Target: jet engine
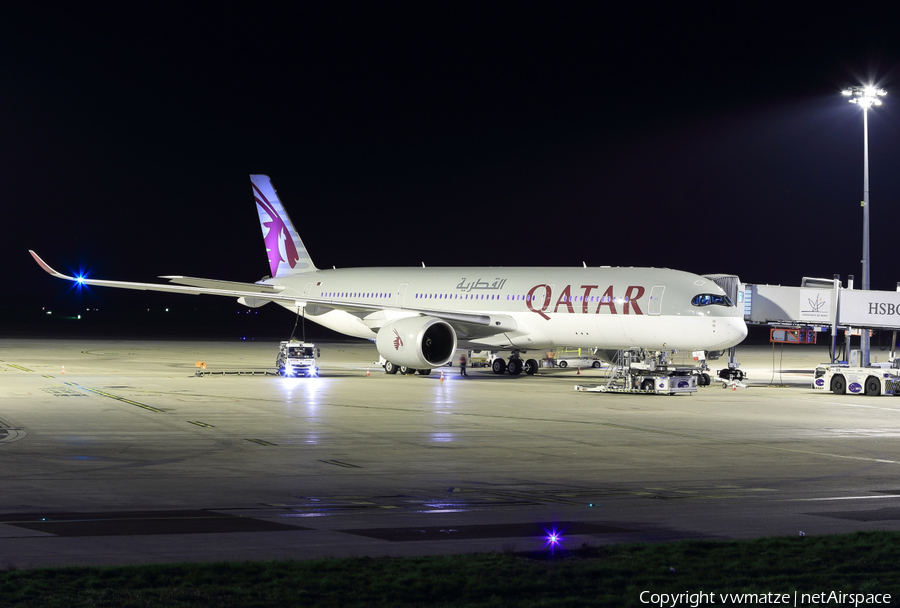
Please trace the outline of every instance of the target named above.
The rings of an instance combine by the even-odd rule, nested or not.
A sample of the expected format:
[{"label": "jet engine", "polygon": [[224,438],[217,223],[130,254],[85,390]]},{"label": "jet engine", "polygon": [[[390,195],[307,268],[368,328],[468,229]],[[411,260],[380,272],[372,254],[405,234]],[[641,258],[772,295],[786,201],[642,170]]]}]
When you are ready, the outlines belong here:
[{"label": "jet engine", "polygon": [[454,329],[446,322],[437,318],[424,316],[397,319],[381,327],[376,336],[376,346],[380,355],[395,365],[418,369],[428,369],[446,365],[452,359],[457,346],[457,338]]}]

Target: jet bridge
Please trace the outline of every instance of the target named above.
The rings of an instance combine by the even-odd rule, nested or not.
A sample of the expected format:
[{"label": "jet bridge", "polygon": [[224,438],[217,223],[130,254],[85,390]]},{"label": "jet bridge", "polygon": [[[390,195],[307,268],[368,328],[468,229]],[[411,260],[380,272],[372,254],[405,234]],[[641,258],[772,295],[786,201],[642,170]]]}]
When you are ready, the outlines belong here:
[{"label": "jet bridge", "polygon": [[900,325],[900,282],[896,291],[853,290],[853,276],[849,276],[846,287],[842,283],[838,274],[832,279],[803,277],[800,286],[740,284],[735,302],[739,306],[743,306],[745,322],[749,324],[766,325],[782,328],[803,328],[823,331],[827,328],[831,328],[831,343],[832,363],[837,359],[837,334],[845,330],[847,358],[852,359],[849,346],[850,336],[855,332],[877,329],[894,329],[890,359],[895,359],[896,332]]}]

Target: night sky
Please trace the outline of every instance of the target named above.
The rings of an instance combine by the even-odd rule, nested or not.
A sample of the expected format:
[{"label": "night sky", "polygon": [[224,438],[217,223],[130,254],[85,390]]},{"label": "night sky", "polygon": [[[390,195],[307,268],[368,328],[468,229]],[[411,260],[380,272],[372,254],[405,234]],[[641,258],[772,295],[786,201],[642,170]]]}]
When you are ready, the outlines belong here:
[{"label": "night sky", "polygon": [[[771,5],[738,9],[731,5],[584,3],[535,6],[439,4],[219,3],[183,8],[75,3],[67,8],[44,4],[4,11],[0,24],[0,95],[4,196],[1,250],[7,275],[0,332],[49,308],[67,313],[89,307],[122,313],[167,307],[224,319],[245,310],[230,299],[98,290],[82,294],[42,272],[26,252],[33,248],[61,272],[89,271],[93,278],[147,281],[169,274],[254,282],[269,272],[248,175],[269,174],[317,266],[588,265],[663,266],[700,273],[731,272],[746,282],[798,285],[802,276],[861,275],[862,112],[839,95],[842,87],[875,81],[889,91],[884,105],[869,112],[873,288],[893,290],[900,279],[894,236],[900,226],[900,48],[895,16],[854,4],[853,14],[817,6],[815,13]],[[267,305],[258,314],[289,332],[291,313]]]}]

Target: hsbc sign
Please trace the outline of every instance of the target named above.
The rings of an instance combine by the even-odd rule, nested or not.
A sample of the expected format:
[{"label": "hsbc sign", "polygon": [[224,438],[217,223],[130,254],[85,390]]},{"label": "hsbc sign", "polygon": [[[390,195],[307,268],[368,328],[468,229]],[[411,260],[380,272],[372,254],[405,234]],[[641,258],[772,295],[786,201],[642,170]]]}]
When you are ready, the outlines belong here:
[{"label": "hsbc sign", "polygon": [[840,294],[840,302],[838,318],[838,324],[856,327],[875,327],[896,328],[900,327],[900,292],[852,290],[843,290]]}]

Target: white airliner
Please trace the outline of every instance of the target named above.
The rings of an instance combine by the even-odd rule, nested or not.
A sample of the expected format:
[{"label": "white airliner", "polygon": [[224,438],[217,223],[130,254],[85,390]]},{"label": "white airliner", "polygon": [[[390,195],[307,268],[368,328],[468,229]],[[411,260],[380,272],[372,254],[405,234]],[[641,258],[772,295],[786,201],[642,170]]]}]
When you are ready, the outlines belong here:
[{"label": "white airliner", "polygon": [[742,315],[720,287],[702,276],[664,268],[636,268],[482,267],[318,269],[312,261],[267,176],[250,175],[272,275],[253,284],[179,276],[162,276],[168,284],[157,284],[77,278],[56,272],[31,250],[37,263],[53,276],[88,285],[182,293],[230,296],[249,308],[274,302],[338,333],[374,340],[389,374],[399,369],[426,372],[451,362],[457,349],[513,351],[508,361],[495,360],[495,373],[534,374],[538,362],[520,356],[529,351],[544,351],[561,346],[614,350],[641,347],[651,350],[722,350],[740,343],[748,333]]}]

